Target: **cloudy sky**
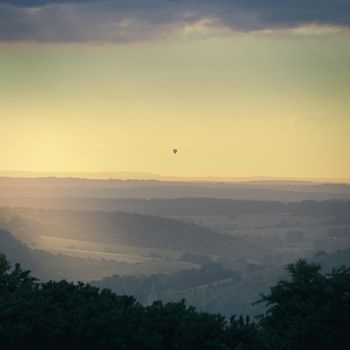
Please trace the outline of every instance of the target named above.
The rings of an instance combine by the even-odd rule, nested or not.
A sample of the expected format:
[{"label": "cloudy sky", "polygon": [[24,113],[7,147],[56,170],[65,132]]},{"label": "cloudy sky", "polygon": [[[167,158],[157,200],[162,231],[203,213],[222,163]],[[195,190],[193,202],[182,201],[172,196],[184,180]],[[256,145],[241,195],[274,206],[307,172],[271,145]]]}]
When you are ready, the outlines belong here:
[{"label": "cloudy sky", "polygon": [[[332,178],[350,178],[350,114],[350,0],[90,0],[84,1],[0,0],[0,170],[69,171],[138,171],[181,176],[272,176]],[[171,152],[173,147],[180,149],[175,157]]]}]

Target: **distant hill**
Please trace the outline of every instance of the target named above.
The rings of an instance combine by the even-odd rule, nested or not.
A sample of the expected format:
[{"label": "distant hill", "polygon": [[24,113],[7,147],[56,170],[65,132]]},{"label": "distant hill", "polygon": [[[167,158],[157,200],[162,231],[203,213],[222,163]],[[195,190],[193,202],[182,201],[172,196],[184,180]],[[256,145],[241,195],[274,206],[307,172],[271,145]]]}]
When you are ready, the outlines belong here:
[{"label": "distant hill", "polygon": [[145,180],[99,179],[49,177],[39,178],[22,178],[0,177],[0,197],[6,206],[6,200],[18,198],[39,197],[64,197],[127,198],[159,198],[202,197],[254,200],[273,200],[288,201],[340,199],[350,199],[350,184],[324,183],[289,181],[259,181],[231,182],[219,181],[215,182],[205,181],[162,181],[149,179]]},{"label": "distant hill", "polygon": [[128,199],[122,198],[65,197],[30,197],[0,198],[0,205],[7,205],[13,207],[26,207],[42,209],[60,209],[86,211],[116,211],[149,215],[170,216],[193,215],[222,215],[255,214],[280,213],[297,215],[318,216],[334,217],[347,216],[350,211],[350,200],[305,201],[287,203],[280,201],[237,200],[231,199],[185,197],[179,198]]},{"label": "distant hill", "polygon": [[239,257],[242,253],[249,257],[252,253],[255,257],[259,254],[259,250],[255,244],[249,243],[240,237],[232,236],[215,231],[209,228],[194,224],[184,223],[178,220],[149,215],[131,214],[119,212],[100,212],[57,210],[43,210],[18,208],[20,209],[3,209],[3,214],[6,210],[8,218],[6,223],[9,229],[16,234],[41,235],[65,238],[143,247],[169,249],[207,254],[211,254],[230,257],[234,256]]},{"label": "distant hill", "polygon": [[27,268],[36,272],[38,269],[37,259],[33,251],[16,239],[13,236],[10,232],[0,229],[0,253],[5,254],[10,262],[14,264],[18,262],[22,264]]},{"label": "distant hill", "polygon": [[15,238],[10,232],[0,229],[0,254],[5,254],[12,264],[19,263],[32,271],[41,281],[54,280],[58,280],[65,279],[71,281],[89,281],[103,278],[107,276],[124,273],[131,274],[139,274],[140,270],[154,273],[158,271],[167,271],[166,261],[163,267],[150,264],[145,264],[146,266],[135,264],[126,264],[121,262],[102,260],[86,259],[57,254],[51,254],[47,252],[32,250]]},{"label": "distant hill", "polygon": [[251,305],[259,299],[260,293],[268,291],[271,285],[275,283],[280,278],[286,275],[282,267],[261,267],[256,271],[242,273],[233,270],[225,269],[218,264],[209,264],[197,270],[179,271],[170,275],[160,274],[156,274],[149,276],[115,276],[107,277],[99,281],[92,282],[92,284],[101,288],[109,288],[119,294],[128,294],[132,295],[140,302],[144,304],[148,304],[157,299],[167,302],[181,301],[183,298],[191,305],[200,310],[216,313],[221,313],[227,316],[234,314],[243,314],[256,315],[264,311],[264,305],[255,306]]},{"label": "distant hill", "polygon": [[236,281],[240,281],[240,273],[229,269],[224,269],[219,263],[210,263],[203,266],[199,269],[194,269],[178,271],[172,274],[155,274],[148,276],[143,275],[135,276],[122,276],[116,275],[92,282],[92,284],[101,288],[107,288],[112,290],[119,294],[126,294],[134,296],[140,302],[144,304],[150,303],[160,298],[165,293],[172,291],[180,291],[214,283],[219,281],[228,279]]},{"label": "distant hill", "polygon": [[293,183],[350,183],[350,178],[306,178],[284,177],[262,176],[235,177],[231,176],[177,176],[163,175],[145,172],[135,171],[116,171],[94,172],[47,172],[25,171],[0,171],[0,177],[25,178],[46,178],[44,177],[91,179],[99,180],[110,179],[120,179],[125,180],[129,179],[138,180],[178,181],[187,182],[187,181],[200,182],[228,182],[239,183],[243,182],[278,183],[284,184]]}]

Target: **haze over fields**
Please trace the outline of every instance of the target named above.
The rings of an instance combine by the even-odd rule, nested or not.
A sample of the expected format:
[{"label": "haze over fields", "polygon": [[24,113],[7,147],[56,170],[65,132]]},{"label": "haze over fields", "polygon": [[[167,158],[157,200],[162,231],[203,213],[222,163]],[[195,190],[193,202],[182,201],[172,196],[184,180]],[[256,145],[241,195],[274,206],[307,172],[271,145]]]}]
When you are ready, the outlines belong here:
[{"label": "haze over fields", "polygon": [[177,301],[182,299],[202,310],[230,315],[234,313],[257,314],[263,309],[251,305],[258,297],[283,275],[283,266],[303,256],[316,261],[324,261],[327,268],[343,263],[348,265],[350,256],[350,185],[346,184],[288,181],[207,182],[176,181],[63,178],[26,178],[2,177],[0,181],[0,226],[4,231],[1,236],[7,243],[2,243],[3,249],[12,261],[21,261],[33,270],[43,280],[63,278],[74,281],[82,280],[123,293],[132,294],[142,303],[150,303],[154,300]]}]

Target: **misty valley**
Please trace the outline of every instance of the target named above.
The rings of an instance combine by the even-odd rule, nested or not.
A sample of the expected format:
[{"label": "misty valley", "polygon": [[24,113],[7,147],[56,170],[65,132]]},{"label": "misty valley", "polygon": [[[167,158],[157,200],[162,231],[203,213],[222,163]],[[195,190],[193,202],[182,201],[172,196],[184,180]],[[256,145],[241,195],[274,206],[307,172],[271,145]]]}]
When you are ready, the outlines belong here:
[{"label": "misty valley", "polygon": [[[315,186],[309,185],[309,199],[300,201],[256,200],[243,199],[176,197],[176,191],[171,198],[126,198],[62,197],[49,194],[51,189],[47,185],[47,179],[35,180],[25,191],[31,191],[34,196],[7,196],[2,191],[0,214],[0,249],[13,264],[19,262],[43,281],[56,280],[83,281],[97,287],[108,288],[120,295],[133,295],[141,304],[148,305],[157,300],[172,302],[184,300],[199,310],[226,315],[241,314],[255,316],[264,311],[262,305],[253,305],[273,284],[286,275],[285,265],[304,257],[310,261],[321,264],[323,271],[329,271],[334,267],[350,264],[350,199],[340,199],[314,200]],[[77,181],[72,188],[71,180],[60,180],[60,185],[74,192],[77,187],[82,194],[86,184],[85,180]],[[162,197],[162,182],[145,182],[142,187],[155,187]],[[96,181],[86,189],[99,191],[101,182]],[[257,185],[259,191],[269,191],[271,183]],[[276,184],[287,191],[289,185]],[[303,196],[308,187],[303,183]],[[198,185],[188,186],[189,192]],[[37,196],[44,190],[45,197]]]},{"label": "misty valley", "polygon": [[348,328],[350,313],[350,185],[297,182],[250,181],[243,183],[181,182],[137,180],[95,180],[64,178],[4,178],[0,179],[0,338],[4,349],[65,349],[178,350],[330,350],[347,350],[350,342]]}]

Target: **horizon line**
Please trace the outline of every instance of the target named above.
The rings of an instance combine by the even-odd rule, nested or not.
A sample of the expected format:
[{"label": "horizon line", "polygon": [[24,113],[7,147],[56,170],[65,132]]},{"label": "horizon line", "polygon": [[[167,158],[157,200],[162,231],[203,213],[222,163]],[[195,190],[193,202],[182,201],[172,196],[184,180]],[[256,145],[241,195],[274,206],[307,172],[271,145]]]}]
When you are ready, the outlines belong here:
[{"label": "horizon line", "polygon": [[350,178],[324,177],[304,177],[282,176],[255,175],[249,176],[217,176],[213,175],[205,176],[188,176],[162,175],[139,171],[48,171],[4,170],[0,170],[0,178],[27,178],[36,179],[40,178],[75,179],[98,180],[118,180],[153,181],[169,181],[174,182],[178,181],[201,182],[295,182],[324,183],[350,184]]}]

